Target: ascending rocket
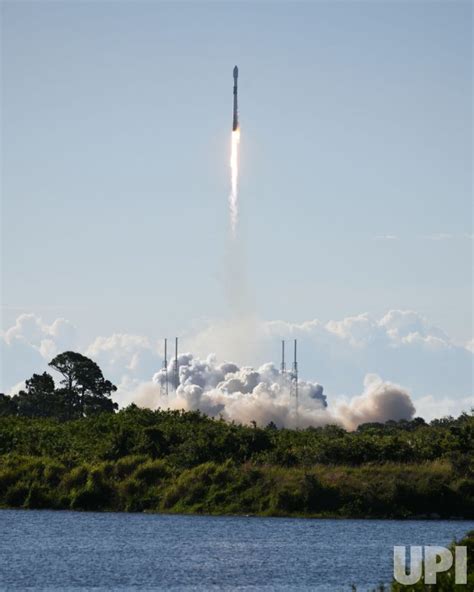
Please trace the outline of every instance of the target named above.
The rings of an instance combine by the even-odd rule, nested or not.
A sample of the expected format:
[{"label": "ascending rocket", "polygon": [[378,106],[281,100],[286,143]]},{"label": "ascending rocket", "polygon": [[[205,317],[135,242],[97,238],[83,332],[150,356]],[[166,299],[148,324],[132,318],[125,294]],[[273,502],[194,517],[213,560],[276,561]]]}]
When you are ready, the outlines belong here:
[{"label": "ascending rocket", "polygon": [[233,70],[234,85],[233,88],[233,125],[232,130],[235,131],[239,128],[238,120],[238,102],[237,98],[238,88],[238,68],[236,65]]}]

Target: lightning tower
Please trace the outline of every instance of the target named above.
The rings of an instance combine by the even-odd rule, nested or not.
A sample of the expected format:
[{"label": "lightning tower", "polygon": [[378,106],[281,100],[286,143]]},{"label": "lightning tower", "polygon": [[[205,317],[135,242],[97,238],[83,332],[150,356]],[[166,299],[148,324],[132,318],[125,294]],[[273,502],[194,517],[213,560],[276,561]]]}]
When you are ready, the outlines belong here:
[{"label": "lightning tower", "polygon": [[164,355],[163,364],[164,382],[162,381],[160,385],[160,392],[162,396],[168,396],[168,372],[167,349],[167,338],[165,338],[164,341]]},{"label": "lightning tower", "polygon": [[174,385],[176,391],[179,385],[179,375],[178,354],[178,339],[176,336],[175,341],[175,350],[174,371],[174,379],[173,381]]},{"label": "lightning tower", "polygon": [[294,358],[291,375],[291,388],[290,395],[294,398],[295,402],[295,422],[297,428],[298,426],[298,403],[299,405],[298,396],[299,398],[298,389],[298,374],[297,351],[297,341],[295,338],[294,343]]}]

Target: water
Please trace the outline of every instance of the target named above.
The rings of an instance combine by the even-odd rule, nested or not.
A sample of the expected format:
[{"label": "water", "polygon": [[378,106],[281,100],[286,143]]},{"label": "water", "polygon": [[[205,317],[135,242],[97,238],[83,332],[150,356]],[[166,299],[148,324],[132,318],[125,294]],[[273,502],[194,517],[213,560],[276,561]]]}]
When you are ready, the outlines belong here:
[{"label": "water", "polygon": [[216,590],[341,592],[350,590],[350,584],[355,583],[361,591],[369,590],[379,583],[391,581],[393,545],[426,544],[446,545],[474,528],[474,522],[444,521],[324,520],[131,514],[1,510],[0,515],[0,590],[43,591],[133,591],[137,590],[208,591]]}]

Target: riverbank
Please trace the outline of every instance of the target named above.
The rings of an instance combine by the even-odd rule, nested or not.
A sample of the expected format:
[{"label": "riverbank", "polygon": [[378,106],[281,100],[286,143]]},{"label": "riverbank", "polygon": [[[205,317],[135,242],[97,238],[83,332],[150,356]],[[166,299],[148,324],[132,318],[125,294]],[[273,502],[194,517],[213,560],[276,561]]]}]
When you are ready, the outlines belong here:
[{"label": "riverbank", "polygon": [[41,508],[81,510],[239,515],[362,518],[474,518],[474,417],[464,414],[457,419],[449,418],[427,424],[422,420],[363,425],[354,433],[333,425],[297,430],[238,425],[210,418],[198,412],[152,411],[132,406],[122,411],[69,421],[61,421],[50,418],[0,417],[0,506],[12,508]]},{"label": "riverbank", "polygon": [[215,515],[240,515],[304,517],[473,519],[473,503],[465,479],[457,479],[449,463],[437,461],[421,465],[389,464],[354,467],[317,465],[311,468],[288,468],[248,463],[237,465],[229,461],[221,464],[208,462],[189,469],[179,470],[163,460],[153,460],[143,456],[127,456],[118,460],[91,464],[66,464],[53,459],[16,456],[0,457],[0,506],[10,508],[63,509],[103,511],[189,513]]}]

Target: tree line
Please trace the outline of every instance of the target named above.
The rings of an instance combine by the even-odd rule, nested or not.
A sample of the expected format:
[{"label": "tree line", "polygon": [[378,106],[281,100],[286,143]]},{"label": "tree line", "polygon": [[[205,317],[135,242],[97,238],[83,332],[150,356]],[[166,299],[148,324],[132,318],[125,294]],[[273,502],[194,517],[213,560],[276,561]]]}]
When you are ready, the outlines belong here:
[{"label": "tree line", "polygon": [[20,390],[18,394],[10,397],[0,392],[0,416],[15,416],[36,418],[45,417],[50,417],[62,420],[69,420],[92,416],[101,413],[111,413],[118,409],[118,405],[111,398],[111,394],[116,391],[117,387],[104,377],[100,367],[92,360],[76,352],[67,351],[58,355],[51,360],[49,366],[58,372],[62,377],[59,388],[56,387],[53,377],[47,372],[40,374],[35,374],[29,379],[25,381],[25,389]]}]

